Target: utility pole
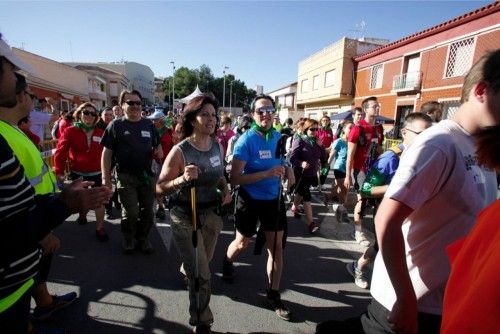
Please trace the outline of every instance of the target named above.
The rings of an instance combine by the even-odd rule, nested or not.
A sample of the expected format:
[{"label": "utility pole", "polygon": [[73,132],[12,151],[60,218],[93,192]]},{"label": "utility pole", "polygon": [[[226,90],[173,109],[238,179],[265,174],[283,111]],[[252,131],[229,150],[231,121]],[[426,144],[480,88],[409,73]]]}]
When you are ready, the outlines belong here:
[{"label": "utility pole", "polygon": [[223,109],[225,113],[225,89],[226,85],[225,87],[226,74],[226,70],[230,68],[228,66],[224,66],[223,75],[224,76],[223,83]]},{"label": "utility pole", "polygon": [[231,81],[230,84],[230,113],[232,116],[232,90],[233,82],[235,81]]},{"label": "utility pole", "polygon": [[172,107],[172,111],[175,115],[175,105],[174,101],[175,97],[175,63],[176,62],[172,61],[169,63],[172,64],[173,71],[172,80],[172,101],[171,99]]}]

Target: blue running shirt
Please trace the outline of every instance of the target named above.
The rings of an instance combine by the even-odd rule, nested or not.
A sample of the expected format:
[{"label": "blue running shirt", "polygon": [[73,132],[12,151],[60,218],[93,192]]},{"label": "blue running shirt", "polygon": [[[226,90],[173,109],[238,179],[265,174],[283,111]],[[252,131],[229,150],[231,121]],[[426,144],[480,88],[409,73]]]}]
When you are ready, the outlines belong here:
[{"label": "blue running shirt", "polygon": [[[281,135],[275,131],[272,132],[272,138],[268,141],[260,135],[254,129],[250,129],[243,134],[237,141],[234,148],[234,159],[247,162],[242,173],[247,174],[251,174],[270,169],[281,164],[281,161],[275,157],[277,145]],[[279,177],[273,177],[264,179],[254,183],[240,186],[254,199],[261,200],[271,200],[278,197],[279,189]]]}]

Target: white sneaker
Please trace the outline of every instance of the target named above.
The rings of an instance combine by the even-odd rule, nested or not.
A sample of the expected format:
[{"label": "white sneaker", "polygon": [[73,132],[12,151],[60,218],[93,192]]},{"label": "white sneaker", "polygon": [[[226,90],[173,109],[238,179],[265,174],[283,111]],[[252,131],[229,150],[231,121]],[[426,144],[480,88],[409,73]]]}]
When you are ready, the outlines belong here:
[{"label": "white sneaker", "polygon": [[357,261],[353,261],[355,262],[347,263],[346,266],[348,273],[354,277],[354,283],[359,287],[363,289],[368,289],[369,285],[369,284],[365,278],[362,271],[357,267]]},{"label": "white sneaker", "polygon": [[336,203],[332,204],[333,213],[334,213],[337,223],[339,223],[340,222],[339,211],[340,204]]},{"label": "white sneaker", "polygon": [[354,236],[356,242],[363,246],[367,247],[371,245],[371,244],[370,240],[366,237],[366,234],[362,231],[355,231]]}]

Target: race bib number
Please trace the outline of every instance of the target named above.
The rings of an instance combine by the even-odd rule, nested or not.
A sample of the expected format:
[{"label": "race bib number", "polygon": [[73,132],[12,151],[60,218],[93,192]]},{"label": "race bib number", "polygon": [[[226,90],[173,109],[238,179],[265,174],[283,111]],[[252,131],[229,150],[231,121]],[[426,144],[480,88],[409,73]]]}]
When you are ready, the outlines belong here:
[{"label": "race bib number", "polygon": [[149,138],[151,137],[151,135],[149,131],[141,131],[141,133],[142,137]]},{"label": "race bib number", "polygon": [[101,141],[101,137],[95,136],[93,136],[92,139],[94,142],[100,143]]},{"label": "race bib number", "polygon": [[221,162],[219,156],[214,156],[210,158],[211,165],[212,167],[216,167],[221,165]]},{"label": "race bib number", "polygon": [[260,159],[271,159],[272,157],[271,151],[269,150],[261,150],[260,152],[259,150],[259,155]]}]

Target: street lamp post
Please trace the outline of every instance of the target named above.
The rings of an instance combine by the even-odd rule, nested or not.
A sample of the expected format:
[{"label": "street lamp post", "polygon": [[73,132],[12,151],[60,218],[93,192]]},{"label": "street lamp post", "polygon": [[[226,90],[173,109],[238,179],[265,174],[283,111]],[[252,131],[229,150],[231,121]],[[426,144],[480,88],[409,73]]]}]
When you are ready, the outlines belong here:
[{"label": "street lamp post", "polygon": [[223,83],[223,109],[225,113],[225,86],[226,74],[226,70],[230,68],[228,66],[224,66],[223,75],[224,76]]},{"label": "street lamp post", "polygon": [[231,81],[230,84],[230,113],[232,116],[232,91],[233,81]]},{"label": "street lamp post", "polygon": [[175,95],[175,63],[176,62],[172,61],[169,63],[172,64],[173,69],[172,82],[172,102],[171,100],[172,106],[172,112],[175,113],[175,109],[174,111],[175,105],[174,101]]}]

